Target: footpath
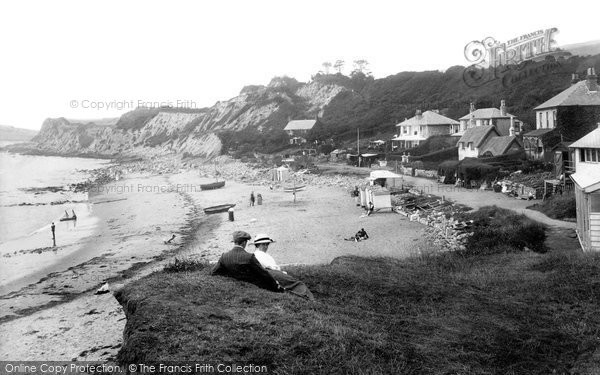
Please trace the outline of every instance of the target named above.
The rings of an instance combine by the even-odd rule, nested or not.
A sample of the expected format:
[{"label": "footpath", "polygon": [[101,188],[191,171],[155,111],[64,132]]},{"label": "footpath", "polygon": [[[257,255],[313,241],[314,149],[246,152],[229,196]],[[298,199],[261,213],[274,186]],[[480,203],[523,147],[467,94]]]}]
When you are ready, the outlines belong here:
[{"label": "footpath", "polygon": [[495,205],[502,208],[509,209],[526,216],[545,225],[567,229],[576,229],[576,223],[552,219],[538,211],[532,210],[525,208],[537,202],[508,197],[504,194],[486,190],[472,189],[468,189],[451,185],[441,184],[434,180],[424,178],[401,175],[405,184],[410,185],[424,194],[431,194],[444,197],[458,203],[466,205],[475,209],[485,206]]}]

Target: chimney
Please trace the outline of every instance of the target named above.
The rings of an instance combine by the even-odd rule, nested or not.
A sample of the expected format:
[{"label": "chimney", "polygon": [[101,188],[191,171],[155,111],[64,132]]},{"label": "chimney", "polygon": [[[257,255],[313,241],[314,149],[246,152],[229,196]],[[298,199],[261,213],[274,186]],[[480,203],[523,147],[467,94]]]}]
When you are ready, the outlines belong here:
[{"label": "chimney", "polygon": [[577,73],[573,73],[572,76],[571,84],[575,84],[579,81],[579,77]]},{"label": "chimney", "polygon": [[473,102],[471,102],[470,105],[470,113],[474,112],[475,110],[475,106]]},{"label": "chimney", "polygon": [[421,119],[422,117],[422,113],[420,109],[418,109],[417,108],[416,113],[415,115],[417,119]]},{"label": "chimney", "polygon": [[505,100],[501,100],[500,110],[501,114],[501,116],[506,116],[506,109]]},{"label": "chimney", "polygon": [[589,91],[598,91],[598,86],[597,77],[595,73],[595,68],[588,68],[586,80],[586,85]]}]

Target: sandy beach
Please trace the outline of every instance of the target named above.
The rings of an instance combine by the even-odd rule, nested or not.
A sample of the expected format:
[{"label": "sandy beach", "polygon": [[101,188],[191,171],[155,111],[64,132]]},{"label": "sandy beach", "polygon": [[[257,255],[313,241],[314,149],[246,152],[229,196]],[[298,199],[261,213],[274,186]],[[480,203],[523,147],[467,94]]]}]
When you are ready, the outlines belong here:
[{"label": "sandy beach", "polygon": [[[125,318],[120,306],[110,293],[101,295],[93,294],[99,286],[108,282],[112,292],[128,282],[160,269],[175,257],[216,261],[221,253],[231,248],[231,233],[236,230],[244,230],[252,234],[267,233],[277,241],[269,250],[280,265],[327,263],[339,255],[407,257],[425,247],[423,226],[391,212],[379,212],[367,218],[343,186],[310,184],[293,199],[292,194],[282,191],[280,184],[269,189],[269,182],[263,179],[239,182],[228,179],[225,188],[211,191],[201,191],[198,184],[214,181],[210,176],[192,170],[168,175],[131,175],[89,194],[94,216],[97,221],[93,234],[80,241],[51,252],[17,254],[7,259],[17,264],[20,257],[49,256],[52,262],[10,282],[11,291],[0,296],[0,334],[10,346],[0,344],[0,360],[112,360],[120,347]],[[204,215],[202,208],[225,203],[235,203],[235,221],[229,221],[227,213]],[[370,239],[362,242],[344,241],[362,227],[370,234]],[[263,197],[262,205],[248,206],[251,191]],[[173,234],[177,235],[171,245],[162,242]]]}]

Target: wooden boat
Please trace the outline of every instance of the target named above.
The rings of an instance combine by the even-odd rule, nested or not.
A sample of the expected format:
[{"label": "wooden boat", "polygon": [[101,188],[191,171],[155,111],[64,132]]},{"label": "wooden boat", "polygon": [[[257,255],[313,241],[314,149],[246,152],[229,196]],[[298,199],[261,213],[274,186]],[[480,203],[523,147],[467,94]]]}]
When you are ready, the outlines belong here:
[{"label": "wooden boat", "polygon": [[207,184],[201,184],[200,186],[201,190],[211,190],[220,188],[224,186],[225,185],[225,181],[220,181],[216,182]]},{"label": "wooden boat", "polygon": [[204,208],[203,210],[205,214],[211,214],[225,212],[236,205],[237,204],[223,204],[221,205],[213,206]]},{"label": "wooden boat", "polygon": [[283,188],[284,192],[291,192],[304,190],[303,189],[307,186],[303,185],[299,185],[297,186],[286,186]]},{"label": "wooden boat", "polygon": [[75,216],[71,216],[73,217],[64,217],[59,219],[59,221],[68,221],[77,220],[77,217]]}]

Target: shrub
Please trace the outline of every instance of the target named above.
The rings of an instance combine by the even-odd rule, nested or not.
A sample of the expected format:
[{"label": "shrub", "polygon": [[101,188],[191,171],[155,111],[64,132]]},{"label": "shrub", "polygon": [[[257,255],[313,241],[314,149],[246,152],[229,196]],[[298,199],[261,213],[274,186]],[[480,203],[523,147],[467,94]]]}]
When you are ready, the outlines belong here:
[{"label": "shrub", "polygon": [[542,212],[547,216],[554,219],[559,219],[576,218],[576,200],[574,194],[564,194],[562,195],[555,195],[541,203],[537,203],[527,208],[530,208]]},{"label": "shrub", "polygon": [[467,256],[486,255],[502,253],[523,251],[526,247],[536,252],[545,252],[544,241],[546,236],[544,226],[528,218],[521,214],[517,214],[509,210],[499,208],[495,206],[486,206],[475,212],[463,214],[464,219],[469,219],[474,221],[474,227],[473,234],[468,240],[466,244],[466,248],[461,254]]},{"label": "shrub", "polygon": [[187,272],[198,271],[204,269],[209,264],[203,261],[191,259],[183,259],[175,258],[172,262],[168,263],[163,269],[164,272],[174,273],[175,272]]}]

